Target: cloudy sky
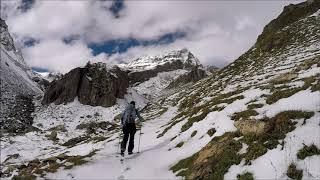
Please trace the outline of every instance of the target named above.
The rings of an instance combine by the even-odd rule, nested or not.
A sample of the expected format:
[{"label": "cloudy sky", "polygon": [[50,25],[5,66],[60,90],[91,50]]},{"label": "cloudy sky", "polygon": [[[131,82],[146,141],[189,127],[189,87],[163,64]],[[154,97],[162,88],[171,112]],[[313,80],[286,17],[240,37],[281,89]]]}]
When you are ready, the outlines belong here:
[{"label": "cloudy sky", "polygon": [[54,0],[1,0],[1,18],[5,19],[17,46],[21,48],[25,59],[28,64],[38,70],[42,69],[52,71],[66,72],[75,67],[83,65],[89,60],[94,61],[101,61],[112,64],[127,62],[137,57],[145,55],[155,55],[186,47],[199,58],[204,65],[215,65],[221,67],[233,61],[252,46],[265,25],[280,14],[284,6],[298,1],[272,0],[250,0],[246,1],[236,0],[193,0],[175,0],[171,1],[159,0],[145,1],[141,0],[115,1],[89,0],[60,1]]}]

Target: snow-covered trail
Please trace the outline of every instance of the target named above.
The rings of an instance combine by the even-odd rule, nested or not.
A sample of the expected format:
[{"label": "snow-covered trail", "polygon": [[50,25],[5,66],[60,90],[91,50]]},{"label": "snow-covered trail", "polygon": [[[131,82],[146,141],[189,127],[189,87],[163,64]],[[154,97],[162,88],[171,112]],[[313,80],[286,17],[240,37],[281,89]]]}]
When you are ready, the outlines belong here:
[{"label": "snow-covered trail", "polygon": [[[136,153],[130,156],[126,155],[122,163],[121,158],[117,152],[119,152],[118,140],[119,134],[116,134],[111,138],[115,141],[107,142],[104,146],[104,148],[97,153],[90,162],[78,167],[76,167],[70,170],[61,170],[53,174],[48,174],[48,178],[64,179],[68,178],[85,179],[148,179],[152,178],[167,179],[178,179],[169,169],[170,166],[178,160],[172,157],[175,153],[167,150],[170,148],[170,138],[157,138],[157,132],[161,126],[169,122],[175,113],[177,108],[169,108],[167,112],[155,119],[144,123],[142,130],[140,149],[140,153]],[[136,152],[138,148],[139,138],[139,131],[137,131],[135,138],[135,147],[134,151]]]}]

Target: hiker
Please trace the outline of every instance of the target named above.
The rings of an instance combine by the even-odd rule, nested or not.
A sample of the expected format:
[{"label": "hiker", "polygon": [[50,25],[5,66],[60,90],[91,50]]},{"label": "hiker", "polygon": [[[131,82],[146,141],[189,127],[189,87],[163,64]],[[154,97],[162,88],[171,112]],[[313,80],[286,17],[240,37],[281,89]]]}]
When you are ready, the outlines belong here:
[{"label": "hiker", "polygon": [[[121,119],[121,126],[123,131],[124,137],[123,135],[123,140],[121,144],[121,155],[123,156],[126,149],[126,147],[128,139],[129,139],[128,153],[129,155],[132,154],[132,151],[134,147],[134,136],[136,132],[136,124],[139,125],[140,125],[140,121],[143,121],[143,119],[140,115],[139,111],[135,108],[135,102],[133,101],[131,101],[126,108],[122,114]],[[138,116],[139,120],[135,121],[135,120]]]}]

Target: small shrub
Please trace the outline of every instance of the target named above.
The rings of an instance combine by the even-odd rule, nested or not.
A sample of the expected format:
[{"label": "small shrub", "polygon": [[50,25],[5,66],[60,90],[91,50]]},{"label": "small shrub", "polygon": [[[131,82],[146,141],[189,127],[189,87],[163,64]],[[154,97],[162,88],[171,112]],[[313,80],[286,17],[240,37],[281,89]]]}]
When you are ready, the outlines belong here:
[{"label": "small shrub", "polygon": [[63,124],[56,126],[49,129],[49,131],[56,131],[67,132],[67,131],[64,124]]},{"label": "small shrub", "polygon": [[172,141],[178,136],[174,136],[174,137],[169,140]]},{"label": "small shrub", "polygon": [[50,135],[47,135],[48,139],[53,141],[57,141],[58,140],[57,135],[57,131],[55,130],[53,131],[51,131]]},{"label": "small shrub", "polygon": [[214,135],[216,131],[216,129],[214,128],[212,128],[208,130],[207,133],[210,137]]},{"label": "small shrub", "polygon": [[303,160],[304,159],[309,156],[318,155],[320,155],[320,149],[316,148],[318,147],[313,144],[310,146],[308,146],[304,145],[304,147],[298,151],[297,156],[298,158]]},{"label": "small shrub", "polygon": [[299,170],[297,169],[295,164],[291,163],[289,167],[288,168],[287,172],[287,176],[291,178],[292,179],[297,180],[301,180],[303,175],[303,171],[301,170]]},{"label": "small shrub", "polygon": [[181,142],[177,144],[176,147],[177,148],[179,148],[183,146],[184,142]]},{"label": "small shrub", "polygon": [[195,131],[192,132],[191,137],[194,137],[197,133],[196,129]]}]

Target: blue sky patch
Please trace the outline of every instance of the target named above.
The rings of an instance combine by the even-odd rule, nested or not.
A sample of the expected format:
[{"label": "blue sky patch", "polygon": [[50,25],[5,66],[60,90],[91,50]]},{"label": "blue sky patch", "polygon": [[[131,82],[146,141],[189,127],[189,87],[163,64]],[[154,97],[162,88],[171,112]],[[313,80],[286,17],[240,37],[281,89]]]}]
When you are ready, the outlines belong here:
[{"label": "blue sky patch", "polygon": [[21,3],[21,5],[17,8],[19,9],[23,12],[25,12],[32,8],[33,4],[34,6],[35,0],[22,0]]},{"label": "blue sky patch", "polygon": [[110,55],[112,54],[119,53],[123,53],[127,51],[130,48],[137,46],[161,45],[173,43],[176,40],[182,38],[186,36],[186,32],[175,32],[173,33],[169,33],[162,36],[156,39],[148,40],[140,40],[132,38],[110,40],[103,43],[96,44],[96,43],[89,44],[88,47],[92,49],[94,55],[97,55],[104,52],[105,53]]},{"label": "blue sky patch", "polygon": [[124,2],[124,0],[113,0],[113,1],[112,5],[109,10],[113,13],[113,14],[117,19],[119,16],[119,12],[125,7]]},{"label": "blue sky patch", "polygon": [[39,43],[40,41],[33,38],[27,38],[27,39],[23,41],[24,48],[25,47],[29,47],[34,46],[34,45]]},{"label": "blue sky patch", "polygon": [[42,73],[40,72],[49,72],[49,70],[45,68],[37,67],[32,67],[32,71],[38,72]]}]

